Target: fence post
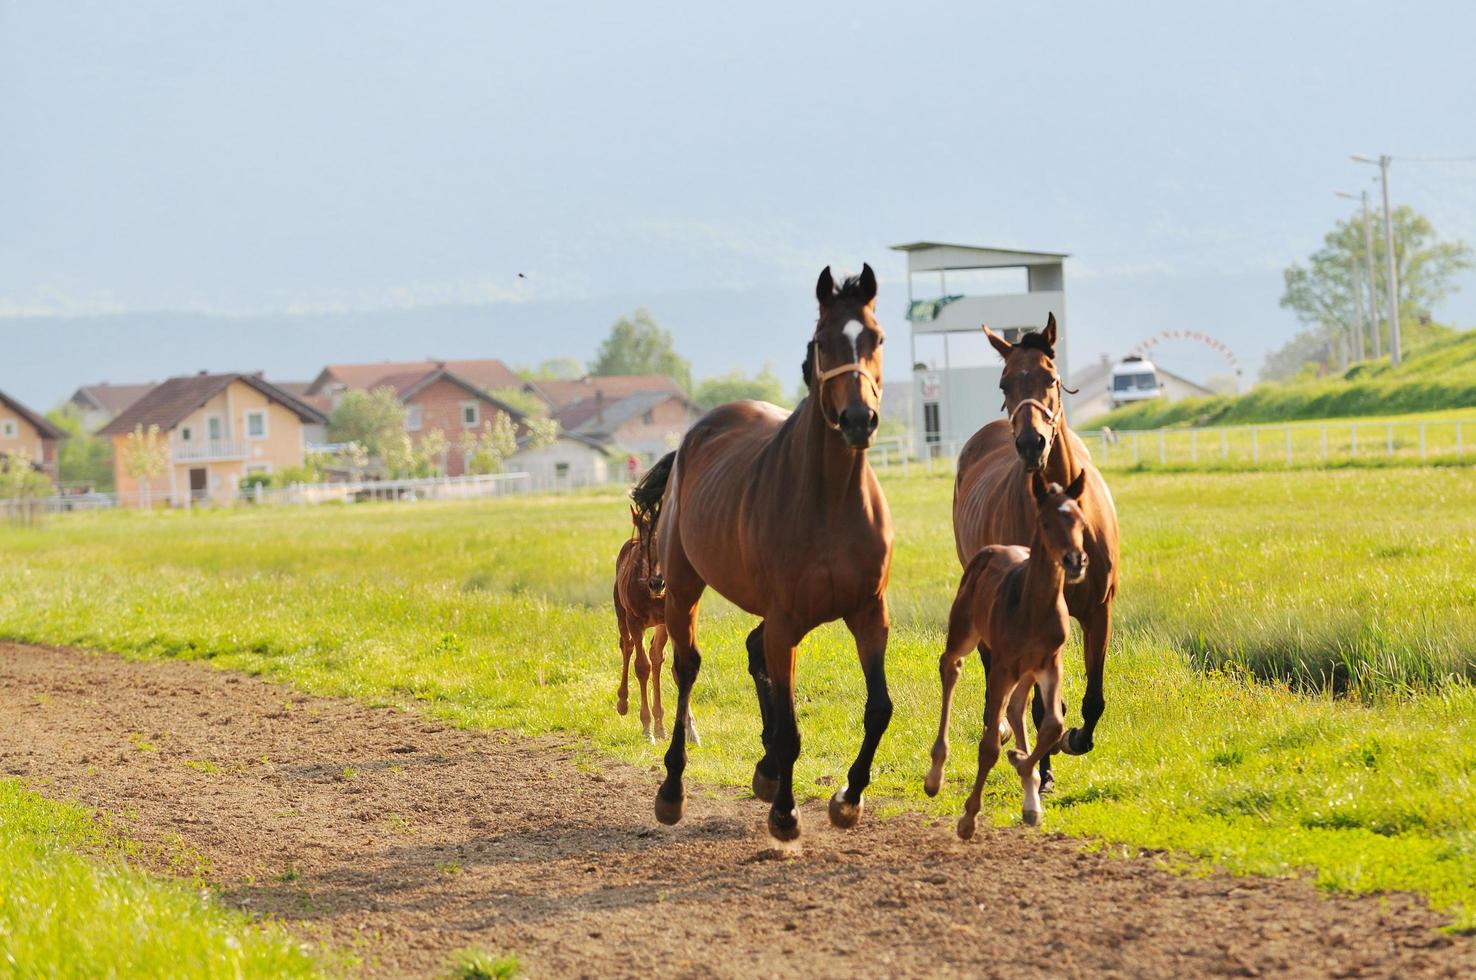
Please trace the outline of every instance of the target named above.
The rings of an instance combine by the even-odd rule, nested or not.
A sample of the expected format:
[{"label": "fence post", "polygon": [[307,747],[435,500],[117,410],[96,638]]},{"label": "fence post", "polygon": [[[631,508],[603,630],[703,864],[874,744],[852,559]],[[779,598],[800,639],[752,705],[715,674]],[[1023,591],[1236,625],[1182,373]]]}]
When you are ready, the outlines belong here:
[{"label": "fence post", "polygon": [[1321,426],[1321,457],[1324,464],[1327,462],[1328,454],[1328,440],[1327,425]]},{"label": "fence post", "polygon": [[1387,452],[1388,456],[1392,458],[1394,454],[1394,427],[1392,422],[1387,424],[1386,436]]},{"label": "fence post", "polygon": [[1350,425],[1350,460],[1356,458],[1357,444],[1357,425],[1354,423]]},{"label": "fence post", "polygon": [[1420,454],[1422,461],[1426,459],[1427,448],[1426,443],[1426,423],[1422,421],[1419,426]]},{"label": "fence post", "polygon": [[1292,434],[1290,426],[1285,427],[1285,447],[1286,463],[1289,468],[1292,464]]},{"label": "fence post", "polygon": [[1259,461],[1258,430],[1254,427],[1251,427],[1252,447],[1253,463],[1258,465]]},{"label": "fence post", "polygon": [[1456,448],[1458,457],[1463,458],[1462,430],[1461,423],[1457,420],[1455,427]]},{"label": "fence post", "polygon": [[1139,439],[1139,433],[1134,431],[1133,438],[1133,461],[1134,465],[1138,464],[1140,460]]},{"label": "fence post", "polygon": [[1197,465],[1197,430],[1191,430],[1191,462]]},{"label": "fence post", "polygon": [[1222,461],[1228,461],[1228,437],[1227,430],[1222,427],[1221,435]]}]

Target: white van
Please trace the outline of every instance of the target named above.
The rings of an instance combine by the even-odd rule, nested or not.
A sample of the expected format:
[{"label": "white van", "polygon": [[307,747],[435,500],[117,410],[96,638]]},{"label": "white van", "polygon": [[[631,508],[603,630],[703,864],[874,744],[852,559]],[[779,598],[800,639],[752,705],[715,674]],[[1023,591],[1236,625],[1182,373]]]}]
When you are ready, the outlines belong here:
[{"label": "white van", "polygon": [[1137,355],[1132,355],[1125,358],[1113,367],[1110,398],[1113,407],[1158,397],[1163,393],[1153,363]]}]

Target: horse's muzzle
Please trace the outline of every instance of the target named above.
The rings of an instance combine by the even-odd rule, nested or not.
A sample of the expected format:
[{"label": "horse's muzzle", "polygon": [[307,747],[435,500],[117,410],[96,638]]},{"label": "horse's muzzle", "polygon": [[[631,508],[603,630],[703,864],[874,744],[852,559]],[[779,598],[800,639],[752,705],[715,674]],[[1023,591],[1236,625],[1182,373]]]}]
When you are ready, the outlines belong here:
[{"label": "horse's muzzle", "polygon": [[1061,560],[1068,584],[1078,584],[1085,578],[1088,559],[1084,552],[1074,551],[1063,554]]},{"label": "horse's muzzle", "polygon": [[650,577],[647,581],[647,585],[648,591],[653,598],[660,598],[664,597],[666,586],[663,576],[658,575]]},{"label": "horse's muzzle", "polygon": [[1027,429],[1017,436],[1015,442],[1016,449],[1026,472],[1033,472],[1043,469],[1048,457],[1049,444],[1045,436],[1033,429]]},{"label": "horse's muzzle", "polygon": [[853,449],[865,449],[870,447],[879,423],[878,413],[865,404],[850,405],[840,413],[839,421],[839,429],[848,446]]}]

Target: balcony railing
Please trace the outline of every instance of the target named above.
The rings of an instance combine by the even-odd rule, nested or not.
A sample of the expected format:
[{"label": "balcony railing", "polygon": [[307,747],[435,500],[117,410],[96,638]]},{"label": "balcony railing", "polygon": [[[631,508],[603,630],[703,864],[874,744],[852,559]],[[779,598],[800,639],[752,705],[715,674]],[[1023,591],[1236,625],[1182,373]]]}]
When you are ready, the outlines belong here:
[{"label": "balcony railing", "polygon": [[246,459],[250,454],[246,443],[227,441],[174,444],[172,448],[172,457],[175,463]]}]

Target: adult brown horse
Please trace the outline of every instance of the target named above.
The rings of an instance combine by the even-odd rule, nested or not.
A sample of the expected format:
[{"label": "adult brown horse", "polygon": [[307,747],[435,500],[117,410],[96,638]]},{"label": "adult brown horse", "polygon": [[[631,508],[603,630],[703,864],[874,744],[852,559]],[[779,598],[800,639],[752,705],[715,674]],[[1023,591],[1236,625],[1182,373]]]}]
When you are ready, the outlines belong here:
[{"label": "adult brown horse", "polygon": [[843,618],[855,639],[867,688],[862,745],[845,783],[831,800],[828,815],[835,826],[850,827],[858,821],[875,751],[893,713],[883,665],[890,621],[884,596],[893,545],[888,506],[866,456],[879,420],[883,334],[874,315],[876,280],[869,265],[837,289],[828,266],[817,280],[819,319],[806,352],[804,375],[810,393],[791,414],[766,403],[747,401],[720,406],[701,418],[684,437],[662,499],[657,543],[667,586],[666,619],[679,698],[664,779],[654,803],[660,822],[674,824],[683,816],[686,754],[683,727],[701,661],[694,634],[698,601],[709,586],[761,620],[746,641],[763,723],[764,754],[755,767],[754,795],[772,803],[767,826],[777,841],[794,841],[801,831],[793,793],[793,769],[801,747],[794,706],[795,647],[808,632],[823,623]]},{"label": "adult brown horse", "polygon": [[[1068,754],[1083,754],[1093,749],[1095,728],[1104,710],[1103,676],[1118,569],[1118,529],[1114,502],[1084,443],[1066,426],[1061,397],[1061,382],[1054,363],[1057,326],[1052,313],[1043,332],[1028,332],[1014,345],[985,326],[984,332],[1005,363],[1000,382],[1007,419],[990,422],[971,437],[959,455],[952,511],[957,552],[964,567],[985,545],[1029,545],[1036,523],[1036,505],[1031,487],[1031,474],[1040,473],[1047,482],[1069,486],[1083,470],[1087,476],[1079,504],[1085,522],[1084,547],[1089,567],[1084,580],[1065,589],[1068,611],[1082,626],[1087,686],[1082,701],[1083,726],[1069,730],[1060,745]],[[1053,786],[1049,755],[1040,764],[1042,792]],[[1032,707],[1037,726],[1045,714],[1038,688]]]}]

